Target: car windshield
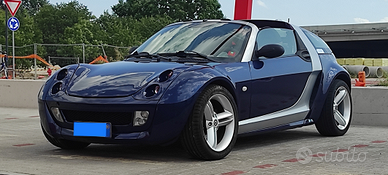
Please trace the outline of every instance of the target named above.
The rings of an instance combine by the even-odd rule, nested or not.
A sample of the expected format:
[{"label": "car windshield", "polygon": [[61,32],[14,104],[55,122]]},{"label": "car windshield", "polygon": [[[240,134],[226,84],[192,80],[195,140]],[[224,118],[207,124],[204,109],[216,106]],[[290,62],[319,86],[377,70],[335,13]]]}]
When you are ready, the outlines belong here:
[{"label": "car windshield", "polygon": [[197,53],[197,57],[201,55],[203,59],[206,55],[210,60],[214,60],[218,62],[240,62],[251,31],[251,27],[240,24],[221,22],[212,22],[208,21],[206,22],[201,22],[179,23],[167,26],[158,32],[150,38],[137,49],[137,53],[145,52],[158,55],[167,55],[174,56],[171,54],[181,52],[179,53],[186,52]]}]

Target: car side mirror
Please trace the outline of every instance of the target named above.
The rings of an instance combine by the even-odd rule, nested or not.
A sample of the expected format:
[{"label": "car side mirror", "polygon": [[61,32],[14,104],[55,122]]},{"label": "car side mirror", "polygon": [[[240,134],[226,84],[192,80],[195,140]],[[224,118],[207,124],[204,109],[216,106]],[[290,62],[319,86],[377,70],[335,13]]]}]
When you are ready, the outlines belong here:
[{"label": "car side mirror", "polygon": [[273,58],[278,57],[284,54],[285,50],[284,49],[281,45],[277,44],[270,44],[263,46],[260,50],[256,50],[255,55],[256,53],[257,58],[260,57]]},{"label": "car side mirror", "polygon": [[130,54],[138,48],[138,46],[134,46],[130,48],[128,52]]}]

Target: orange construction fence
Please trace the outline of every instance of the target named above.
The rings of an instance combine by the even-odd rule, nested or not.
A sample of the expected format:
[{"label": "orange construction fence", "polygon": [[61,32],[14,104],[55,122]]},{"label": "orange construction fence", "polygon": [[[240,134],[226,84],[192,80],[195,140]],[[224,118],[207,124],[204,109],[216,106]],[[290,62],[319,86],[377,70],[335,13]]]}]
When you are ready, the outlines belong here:
[{"label": "orange construction fence", "polygon": [[109,63],[106,58],[104,58],[101,56],[98,57],[88,64],[93,64],[98,61],[102,61],[106,63]]},{"label": "orange construction fence", "polygon": [[[52,65],[47,62],[42,58],[39,56],[35,54],[30,54],[32,55],[24,56],[15,56],[15,58],[22,59],[33,59],[35,58],[51,68],[53,68],[53,65]],[[103,56],[100,56],[98,57],[88,64],[93,64],[98,61],[102,61],[106,63],[108,63],[110,62],[106,60],[108,59],[101,57]],[[0,54],[0,57],[4,57],[4,55]],[[8,58],[13,58],[13,56],[8,56]]]},{"label": "orange construction fence", "polygon": [[[35,54],[30,54],[32,55],[24,56],[15,56],[15,58],[22,59],[33,59],[35,58],[45,64],[50,67],[53,67],[53,65],[52,65],[47,62],[42,58],[39,56]],[[4,55],[0,54],[0,57],[4,57]],[[8,58],[13,58],[13,56],[8,56]]]}]

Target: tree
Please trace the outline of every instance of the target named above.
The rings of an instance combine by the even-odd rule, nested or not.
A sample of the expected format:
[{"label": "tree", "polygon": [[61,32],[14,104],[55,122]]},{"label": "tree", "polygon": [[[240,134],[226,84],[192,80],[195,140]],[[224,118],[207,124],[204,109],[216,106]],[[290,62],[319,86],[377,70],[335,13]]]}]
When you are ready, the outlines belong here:
[{"label": "tree", "polygon": [[[42,43],[42,33],[37,27],[34,22],[33,17],[29,15],[27,11],[21,10],[14,16],[19,19],[21,26],[18,30],[14,32],[15,40],[15,46],[19,46],[15,48],[15,56],[26,56],[34,53],[34,47],[30,44],[37,43]],[[30,68],[33,63],[33,59],[15,59],[15,68]],[[2,50],[6,50],[5,35],[3,35],[5,32],[5,26],[4,22],[0,22],[0,42]],[[13,55],[12,50],[12,33],[8,28],[8,54],[9,56]],[[37,52],[39,56],[45,53],[44,48],[38,46]],[[5,11],[1,9],[0,14],[0,19],[5,19]],[[8,64],[10,67],[12,64],[12,60],[10,57]],[[29,44],[31,46],[25,46]]]},{"label": "tree", "polygon": [[[111,45],[127,47],[134,46],[138,46],[141,44],[152,35],[165,26],[173,21],[170,17],[166,16],[144,17],[137,20],[130,16],[122,17],[116,16],[118,15],[105,13],[96,20],[100,27],[102,32],[98,35],[101,39],[102,43],[107,43]],[[124,50],[115,48],[106,48],[106,52],[108,56],[108,58],[112,56],[112,60],[118,60],[118,58],[128,54],[128,50]]]},{"label": "tree", "polygon": [[100,17],[97,21],[99,25],[104,32],[102,41],[104,43],[108,43],[112,45],[121,46],[132,46],[139,45],[152,35],[162,28],[173,21],[167,16],[144,17],[137,20],[130,16],[124,17],[118,17],[117,15],[113,15],[106,13],[105,14],[100,16]]},{"label": "tree", "polygon": [[[89,21],[95,18],[89,11],[85,5],[81,4],[77,1],[72,1],[68,3],[62,3],[54,5],[48,4],[41,7],[39,12],[34,16],[35,22],[38,27],[44,34],[42,37],[42,42],[45,44],[58,44],[65,40],[65,36],[64,34],[66,29],[73,26],[83,20]],[[57,56],[57,47],[47,47],[47,54],[51,56]]]},{"label": "tree", "polygon": [[131,16],[135,18],[135,19],[139,19],[143,17],[160,16],[166,15],[175,21],[180,21],[202,19],[219,19],[225,17],[220,9],[221,7],[217,0],[126,0],[124,3],[124,0],[119,0],[119,3],[112,7],[113,12],[120,17]]},{"label": "tree", "polygon": [[[67,27],[65,30],[63,40],[62,38],[61,43],[66,44],[80,44],[82,43],[86,45],[99,45],[102,43],[100,36],[102,32],[98,25],[95,21],[81,20],[72,27]],[[76,57],[83,58],[83,51],[82,46],[62,47],[57,49],[57,53],[62,56],[71,57]],[[101,48],[95,47],[85,47],[85,56],[86,60],[91,60],[95,59],[97,55],[102,55]]]},{"label": "tree", "polygon": [[43,6],[37,14],[35,18],[36,23],[40,30],[44,32],[43,38],[43,42],[47,44],[58,43],[63,39],[63,35],[66,28],[73,26],[81,20],[91,20],[93,17],[87,8],[87,7],[81,4],[76,1],[72,1],[68,3],[63,3],[55,5],[51,5],[51,4]]},{"label": "tree", "polygon": [[44,6],[45,5],[49,4],[48,0],[23,0],[21,4],[21,6],[20,10],[23,11],[27,11],[28,14],[32,16],[38,13],[40,8]]},{"label": "tree", "polygon": [[[92,15],[86,6],[81,4],[75,0],[68,3],[53,4],[49,4],[47,0],[25,0],[22,4],[21,9],[16,15],[22,26],[19,30],[15,32],[15,45],[18,46],[15,51],[16,56],[25,56],[34,53],[34,43],[38,43],[37,54],[43,58],[47,58],[47,56],[56,57],[83,57],[83,49],[82,45],[72,46],[58,46],[38,45],[41,44],[85,44],[85,57],[87,61],[95,58],[100,55],[107,54],[109,61],[123,60],[123,56],[128,55],[128,49],[132,46],[138,46],[160,29],[175,21],[171,17],[165,14],[160,15],[156,14],[141,16],[137,18],[131,15],[123,16],[106,12],[98,18]],[[27,59],[17,59],[16,64],[22,67],[30,67],[33,62]],[[5,36],[0,34],[0,42],[4,50],[5,44]],[[5,33],[5,25],[4,22],[0,24],[0,33]],[[0,18],[5,19],[5,13],[3,9],[0,13]],[[7,43],[12,44],[10,38]],[[10,56],[12,51],[9,51]]]}]

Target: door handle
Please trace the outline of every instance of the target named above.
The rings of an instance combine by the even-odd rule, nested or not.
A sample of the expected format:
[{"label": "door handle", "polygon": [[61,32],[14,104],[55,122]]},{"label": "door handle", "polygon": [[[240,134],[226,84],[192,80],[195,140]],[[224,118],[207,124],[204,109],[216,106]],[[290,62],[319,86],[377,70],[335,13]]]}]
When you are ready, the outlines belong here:
[{"label": "door handle", "polygon": [[275,78],[272,77],[268,77],[270,78],[263,78],[258,80],[258,82],[269,82],[273,80]]}]

